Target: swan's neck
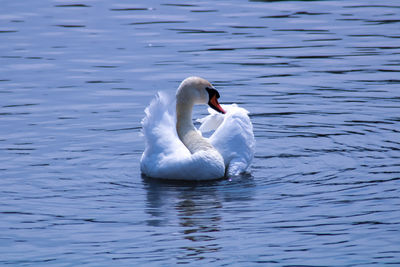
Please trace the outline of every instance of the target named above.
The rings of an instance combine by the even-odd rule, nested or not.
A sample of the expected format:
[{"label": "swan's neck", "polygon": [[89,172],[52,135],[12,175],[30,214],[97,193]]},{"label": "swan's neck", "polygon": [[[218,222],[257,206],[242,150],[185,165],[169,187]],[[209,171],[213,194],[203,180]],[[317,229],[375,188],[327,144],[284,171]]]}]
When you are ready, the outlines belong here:
[{"label": "swan's neck", "polygon": [[192,154],[198,151],[207,150],[216,150],[206,139],[201,136],[193,125],[192,118],[193,104],[189,103],[181,103],[177,102],[176,109],[177,118],[176,127],[179,138]]}]

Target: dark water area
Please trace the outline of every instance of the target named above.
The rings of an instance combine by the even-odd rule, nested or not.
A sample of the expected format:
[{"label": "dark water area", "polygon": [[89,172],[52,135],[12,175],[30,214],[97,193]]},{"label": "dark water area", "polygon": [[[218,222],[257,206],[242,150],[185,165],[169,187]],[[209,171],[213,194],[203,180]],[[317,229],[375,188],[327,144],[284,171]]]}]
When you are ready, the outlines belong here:
[{"label": "dark water area", "polygon": [[[48,1],[7,1],[1,1],[0,25],[0,265],[9,266],[171,266],[182,264],[195,266],[400,266],[400,2],[396,1],[174,1],[150,1],[140,2],[93,0],[72,2],[64,0]],[[205,183],[166,182],[141,177],[139,162],[144,145],[140,130],[144,109],[159,89],[173,94],[181,80],[191,75],[201,76],[212,82],[219,91],[221,103],[237,103],[250,111],[257,143],[250,175]],[[205,116],[206,108],[198,107],[196,117]]]}]

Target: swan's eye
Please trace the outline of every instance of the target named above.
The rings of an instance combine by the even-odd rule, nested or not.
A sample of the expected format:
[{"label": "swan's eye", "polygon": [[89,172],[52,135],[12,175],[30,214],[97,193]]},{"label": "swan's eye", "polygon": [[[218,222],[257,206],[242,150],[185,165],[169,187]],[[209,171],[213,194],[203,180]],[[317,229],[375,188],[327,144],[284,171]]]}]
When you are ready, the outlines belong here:
[{"label": "swan's eye", "polygon": [[206,89],[209,95],[210,99],[215,95],[218,100],[220,97],[219,93],[216,89],[208,87],[206,87]]}]

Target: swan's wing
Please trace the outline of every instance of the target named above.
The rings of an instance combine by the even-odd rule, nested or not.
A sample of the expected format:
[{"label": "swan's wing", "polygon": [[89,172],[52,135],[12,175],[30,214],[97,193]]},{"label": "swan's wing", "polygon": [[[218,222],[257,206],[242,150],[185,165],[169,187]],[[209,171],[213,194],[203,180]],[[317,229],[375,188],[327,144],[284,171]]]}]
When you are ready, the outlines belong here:
[{"label": "swan's wing", "polygon": [[209,109],[210,115],[207,116],[203,118],[197,119],[197,121],[201,123],[201,127],[200,125],[199,130],[201,133],[204,133],[216,130],[222,123],[224,121],[224,117],[222,114],[211,111],[211,109]]},{"label": "swan's wing", "polygon": [[196,152],[193,156],[179,138],[176,131],[175,118],[175,103],[164,93],[160,91],[145,110],[145,116],[142,122],[142,130],[145,141],[145,148],[141,160],[141,172],[148,176],[156,178],[173,179],[202,180],[213,179],[223,176],[223,170],[219,167],[213,155],[205,151]]},{"label": "swan's wing", "polygon": [[235,103],[232,105],[224,105],[223,108],[228,112],[224,115],[212,112],[212,114],[206,117],[206,120],[202,123],[206,122],[210,125],[217,125],[222,117],[222,121],[210,138],[210,141],[213,145],[223,156],[227,169],[227,173],[229,176],[236,175],[247,171],[254,156],[255,142],[253,131],[253,127],[248,114],[249,113],[246,109],[238,107]]},{"label": "swan's wing", "polygon": [[[190,157],[190,153],[178,137],[175,126],[175,117],[174,110],[170,108],[175,106],[166,93],[162,92],[158,92],[156,96],[145,110],[145,116],[141,123],[142,123],[142,131],[145,141],[145,150],[143,153],[141,160],[141,171],[148,176],[156,177],[160,177],[167,167],[172,176],[176,171],[173,169],[179,169],[178,162],[184,162],[184,159]],[[177,162],[172,164],[169,162]]]}]

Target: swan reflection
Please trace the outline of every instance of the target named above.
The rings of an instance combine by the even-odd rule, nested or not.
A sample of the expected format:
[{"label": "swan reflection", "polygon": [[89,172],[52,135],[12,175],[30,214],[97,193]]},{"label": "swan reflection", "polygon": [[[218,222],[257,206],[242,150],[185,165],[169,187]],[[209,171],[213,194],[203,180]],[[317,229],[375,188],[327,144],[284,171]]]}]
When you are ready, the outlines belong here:
[{"label": "swan reflection", "polygon": [[[172,226],[176,231],[171,234],[171,238],[176,238],[177,250],[180,252],[176,256],[177,263],[183,263],[188,259],[202,260],[206,253],[209,261],[213,253],[217,252],[224,247],[224,242],[230,239],[223,232],[226,226],[224,223],[224,213],[228,213],[235,212],[231,210],[232,205],[227,204],[231,202],[245,202],[252,201],[255,191],[255,184],[253,179],[248,177],[237,177],[232,180],[224,180],[202,183],[195,182],[167,181],[148,178],[143,177],[143,183],[147,190],[147,194],[146,213],[150,216],[146,223],[150,226],[167,228]],[[234,206],[243,206],[243,203]]]}]

